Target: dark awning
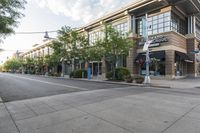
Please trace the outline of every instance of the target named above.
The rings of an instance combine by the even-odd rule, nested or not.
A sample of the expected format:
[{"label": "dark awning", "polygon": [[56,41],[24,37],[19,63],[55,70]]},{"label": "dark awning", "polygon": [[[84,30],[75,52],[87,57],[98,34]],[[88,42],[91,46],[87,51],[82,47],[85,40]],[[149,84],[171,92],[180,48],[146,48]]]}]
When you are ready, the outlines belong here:
[{"label": "dark awning", "polygon": [[187,54],[181,52],[175,51],[175,61],[179,61],[179,60],[187,62],[193,62],[189,57]]},{"label": "dark awning", "polygon": [[[150,52],[150,58],[155,58],[160,60],[164,60],[165,58],[165,51],[157,51],[153,52]],[[145,61],[146,59],[146,53],[139,53],[135,60],[138,61],[136,60],[141,60],[141,59]]]}]

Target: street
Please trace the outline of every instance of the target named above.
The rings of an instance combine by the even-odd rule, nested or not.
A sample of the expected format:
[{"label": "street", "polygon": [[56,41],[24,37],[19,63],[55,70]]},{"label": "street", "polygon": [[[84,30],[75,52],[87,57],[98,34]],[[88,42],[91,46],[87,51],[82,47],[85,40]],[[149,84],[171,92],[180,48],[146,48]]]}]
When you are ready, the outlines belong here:
[{"label": "street", "polygon": [[[39,76],[5,74],[1,74],[1,95],[6,102],[0,103],[0,107],[1,111],[0,116],[0,132],[5,133],[86,133],[200,133],[200,88],[163,88],[141,87],[109,84],[83,81],[52,78],[47,78]],[[198,80],[192,80],[193,82],[198,82]]]},{"label": "street", "polygon": [[31,98],[47,96],[61,94],[75,92],[81,91],[85,91],[99,89],[119,88],[126,85],[117,85],[101,83],[89,82],[80,81],[67,79],[50,78],[46,77],[29,75],[13,74],[4,73],[0,73],[0,97],[4,100],[2,101],[7,102],[17,100],[27,99]]}]

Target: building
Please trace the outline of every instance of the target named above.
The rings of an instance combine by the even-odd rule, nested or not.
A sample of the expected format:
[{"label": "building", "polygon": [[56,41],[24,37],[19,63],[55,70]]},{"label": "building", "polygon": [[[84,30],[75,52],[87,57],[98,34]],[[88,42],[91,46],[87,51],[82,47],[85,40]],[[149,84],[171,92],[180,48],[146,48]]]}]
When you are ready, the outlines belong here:
[{"label": "building", "polygon": [[[150,74],[152,75],[171,79],[184,76],[197,76],[198,72],[198,55],[193,52],[198,51],[200,47],[200,0],[141,0],[139,1],[134,1],[129,5],[100,18],[84,26],[80,29],[87,34],[91,43],[96,41],[98,37],[102,37],[102,33],[101,30],[103,27],[102,23],[109,23],[113,25],[118,31],[123,32],[127,32],[131,31],[131,34],[136,43],[129,53],[128,57],[121,57],[118,61],[117,66],[121,66],[126,67],[130,70],[132,74],[145,74],[145,54],[142,49],[144,44],[143,33],[142,17],[145,17],[146,13],[148,16],[148,30],[149,40],[154,40],[150,45],[150,59],[151,57]],[[106,72],[109,68],[109,64],[104,61],[102,61],[100,65],[102,73],[104,77]],[[97,62],[91,62],[92,70],[95,74],[97,67]]]},{"label": "building", "polygon": [[33,45],[33,48],[28,51],[25,52],[20,54],[19,56],[24,59],[29,58],[46,57],[44,56],[49,55],[54,52],[53,51],[53,50],[50,46],[50,45],[53,40],[54,39],[45,39],[47,40],[43,40],[42,43]]}]

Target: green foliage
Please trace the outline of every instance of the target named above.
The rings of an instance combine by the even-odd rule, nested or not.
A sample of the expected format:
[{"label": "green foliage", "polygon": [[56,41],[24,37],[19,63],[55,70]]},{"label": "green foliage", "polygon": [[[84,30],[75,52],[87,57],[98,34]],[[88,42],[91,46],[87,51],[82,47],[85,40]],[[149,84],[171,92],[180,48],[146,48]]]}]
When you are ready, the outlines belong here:
[{"label": "green foliage", "polygon": [[144,81],[144,77],[140,75],[135,75],[133,79],[137,82],[135,83],[142,84]]},{"label": "green foliage", "polygon": [[4,37],[10,34],[10,33],[14,33],[14,32],[13,28],[18,26],[19,21],[18,23],[18,19],[24,16],[21,12],[21,10],[25,8],[24,6],[26,3],[26,1],[24,0],[0,0],[0,40],[1,40],[3,36]]},{"label": "green foliage", "polygon": [[118,68],[116,68],[115,71],[115,76],[116,80],[120,80],[124,81],[126,79],[124,78],[130,75],[130,71],[126,68],[122,67]]},{"label": "green foliage", "polygon": [[130,75],[126,76],[125,77],[125,81],[128,83],[132,83],[133,81],[133,77]]},{"label": "green foliage", "polygon": [[110,80],[115,80],[124,81],[128,75],[129,76],[130,76],[130,72],[127,68],[121,67],[119,68],[115,68],[115,79],[113,79],[113,72],[112,71],[107,73],[106,74],[106,78],[108,78]]},{"label": "green foliage", "polygon": [[[98,41],[97,40],[96,46],[101,49],[102,52],[103,50],[103,54],[106,60],[107,61],[111,63],[112,73],[113,71],[113,76],[112,80],[116,78],[116,80],[120,77],[114,77],[118,75],[115,74],[115,70],[117,59],[117,58],[123,55],[123,56],[127,56],[131,47],[133,47],[133,40],[129,39],[128,37],[128,33],[124,34],[121,33],[116,30],[110,25],[105,25],[104,32],[105,35],[103,39]],[[107,58],[108,57],[110,58]]]},{"label": "green foliage", "polygon": [[19,60],[14,58],[12,59],[7,60],[4,64],[4,69],[8,70],[6,71],[10,71],[14,72],[18,70],[22,67],[22,62]]},{"label": "green foliage", "polygon": [[87,71],[85,70],[76,70],[70,73],[70,78],[87,78]]}]

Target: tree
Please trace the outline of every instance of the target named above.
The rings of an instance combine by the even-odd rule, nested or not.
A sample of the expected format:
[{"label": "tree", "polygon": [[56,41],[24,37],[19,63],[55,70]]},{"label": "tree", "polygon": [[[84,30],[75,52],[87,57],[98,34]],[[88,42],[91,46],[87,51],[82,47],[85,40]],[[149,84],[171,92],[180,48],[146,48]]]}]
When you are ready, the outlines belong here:
[{"label": "tree", "polygon": [[4,68],[8,71],[15,72],[21,68],[22,66],[22,64],[20,60],[14,58],[12,59],[7,60],[4,64]]},{"label": "tree", "polygon": [[34,67],[36,74],[42,74],[44,67],[44,58],[42,57],[38,57],[34,59],[34,63],[35,69]]},{"label": "tree", "polygon": [[34,69],[34,59],[32,58],[27,57],[22,63],[23,64],[23,68],[25,72],[25,73],[32,74],[33,74],[35,70]]},{"label": "tree", "polygon": [[105,25],[104,32],[104,38],[101,40],[97,41],[96,46],[104,52],[105,57],[106,61],[111,62],[111,69],[113,73],[113,79],[115,79],[115,73],[117,58],[121,56],[127,56],[131,47],[133,47],[133,40],[129,39],[128,37],[128,33],[124,33],[126,34],[117,31],[117,30],[114,29],[112,25]]},{"label": "tree", "polygon": [[21,10],[25,8],[24,6],[26,3],[26,1],[24,0],[0,0],[0,39],[1,41],[3,37],[4,38],[8,35],[12,33],[14,33],[14,29],[13,28],[17,27],[19,23],[18,19],[24,16],[21,12]]},{"label": "tree", "polygon": [[51,46],[54,50],[52,57],[54,57],[54,59],[56,59],[60,62],[62,62],[62,73],[64,76],[65,65],[65,61],[69,61],[73,63],[71,64],[74,65],[74,61],[77,59],[81,60],[82,55],[80,51],[80,50],[83,46],[87,44],[86,40],[83,35],[81,35],[78,31],[74,30],[71,27],[65,26],[61,28],[62,29],[58,31],[58,39],[52,42],[52,46]]}]

